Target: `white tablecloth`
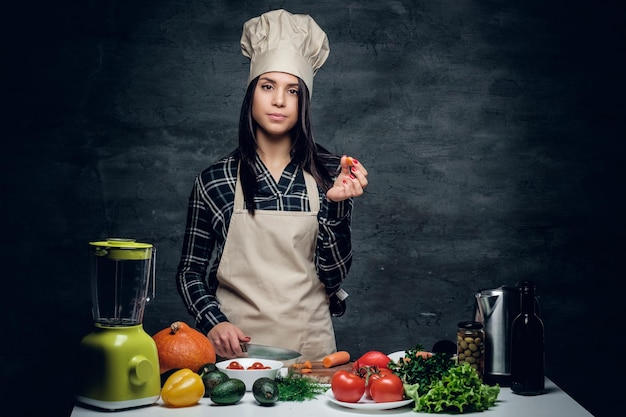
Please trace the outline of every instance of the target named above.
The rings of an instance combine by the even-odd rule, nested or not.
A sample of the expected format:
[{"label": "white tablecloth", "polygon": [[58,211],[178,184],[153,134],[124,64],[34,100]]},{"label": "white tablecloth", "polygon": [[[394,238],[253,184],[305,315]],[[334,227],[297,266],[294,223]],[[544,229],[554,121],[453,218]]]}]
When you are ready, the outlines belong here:
[{"label": "white tablecloth", "polygon": [[[173,417],[177,416],[192,417],[271,417],[288,417],[363,416],[382,415],[405,416],[432,416],[432,414],[412,412],[412,405],[390,410],[356,410],[336,405],[323,395],[313,400],[301,402],[280,402],[268,407],[260,406],[254,399],[251,393],[247,392],[242,401],[234,405],[224,406],[218,406],[212,403],[209,398],[204,398],[195,406],[180,408],[166,408],[160,401],[154,405],[131,410],[119,411],[114,413],[89,409],[78,405],[74,407],[71,417],[101,417],[105,415],[117,417]],[[593,416],[551,381],[546,379],[546,391],[545,395],[526,397],[513,394],[509,388],[502,387],[496,405],[483,413],[474,413],[475,416],[496,417],[552,417],[556,416],[579,417]]]}]

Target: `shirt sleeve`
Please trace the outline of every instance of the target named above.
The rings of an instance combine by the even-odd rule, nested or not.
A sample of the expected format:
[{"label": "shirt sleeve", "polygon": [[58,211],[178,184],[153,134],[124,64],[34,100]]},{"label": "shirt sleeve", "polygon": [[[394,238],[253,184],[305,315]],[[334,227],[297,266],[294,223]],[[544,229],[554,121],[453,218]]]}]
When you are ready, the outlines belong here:
[{"label": "shirt sleeve", "polygon": [[189,200],[187,219],[181,257],[177,274],[177,289],[182,298],[187,309],[194,318],[198,327],[206,334],[212,327],[221,322],[227,321],[227,317],[222,313],[216,296],[217,280],[214,276],[215,271],[211,271],[207,282],[207,270],[210,264],[212,252],[216,244],[216,235],[209,232],[214,229],[211,225],[215,217],[208,204],[209,199],[199,176],[195,181]]},{"label": "shirt sleeve", "polygon": [[322,204],[318,216],[319,228],[316,255],[316,265],[320,281],[325,285],[327,294],[332,295],[338,290],[348,274],[352,260],[351,231],[351,215],[353,203],[352,199],[345,200],[340,202],[332,202],[322,197]]}]

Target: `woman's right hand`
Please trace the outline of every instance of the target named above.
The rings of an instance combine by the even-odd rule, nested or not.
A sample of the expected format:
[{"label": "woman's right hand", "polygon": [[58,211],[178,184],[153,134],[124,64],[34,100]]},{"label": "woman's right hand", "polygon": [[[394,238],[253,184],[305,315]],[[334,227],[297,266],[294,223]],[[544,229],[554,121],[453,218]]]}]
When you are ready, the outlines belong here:
[{"label": "woman's right hand", "polygon": [[362,196],[368,184],[367,171],[363,165],[358,162],[355,158],[344,155],[340,161],[340,173],[335,179],[333,187],[328,190],[326,194],[327,199],[334,202],[339,202],[350,198]]},{"label": "woman's right hand", "polygon": [[245,335],[238,327],[229,322],[222,322],[213,327],[207,334],[208,339],[211,341],[214,347],[216,354],[222,358],[229,359],[241,356],[243,352],[241,346],[242,343],[246,343],[250,341],[250,337]]}]

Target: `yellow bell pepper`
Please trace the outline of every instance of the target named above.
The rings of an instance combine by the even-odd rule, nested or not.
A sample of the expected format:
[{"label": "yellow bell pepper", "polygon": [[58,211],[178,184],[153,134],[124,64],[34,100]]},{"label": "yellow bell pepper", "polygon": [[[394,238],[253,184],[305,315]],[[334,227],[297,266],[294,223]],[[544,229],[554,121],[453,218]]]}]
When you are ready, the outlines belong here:
[{"label": "yellow bell pepper", "polygon": [[201,377],[195,372],[189,369],[182,369],[175,372],[166,379],[161,391],[161,398],[165,405],[172,407],[183,407],[196,404],[204,396],[205,390],[205,386]]}]

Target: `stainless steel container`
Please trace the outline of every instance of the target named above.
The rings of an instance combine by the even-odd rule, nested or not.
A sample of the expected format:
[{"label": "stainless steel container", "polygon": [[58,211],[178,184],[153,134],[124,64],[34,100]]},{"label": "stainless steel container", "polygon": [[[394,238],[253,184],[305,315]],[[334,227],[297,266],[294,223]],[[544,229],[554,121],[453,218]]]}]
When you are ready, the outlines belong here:
[{"label": "stainless steel container", "polygon": [[503,386],[510,386],[511,332],[511,325],[514,318],[520,313],[520,291],[518,287],[512,286],[502,286],[498,288],[481,290],[476,295],[476,302],[475,321],[482,323],[485,331],[485,362],[483,378],[484,382],[491,385],[497,383]]}]

